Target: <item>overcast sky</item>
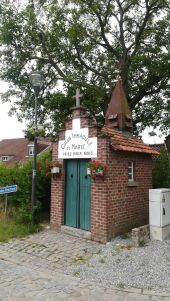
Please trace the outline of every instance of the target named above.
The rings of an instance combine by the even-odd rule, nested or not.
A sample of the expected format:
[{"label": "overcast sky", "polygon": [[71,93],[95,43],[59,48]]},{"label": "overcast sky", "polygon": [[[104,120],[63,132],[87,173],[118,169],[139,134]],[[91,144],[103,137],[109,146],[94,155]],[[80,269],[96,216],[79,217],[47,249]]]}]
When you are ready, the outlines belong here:
[{"label": "overcast sky", "polygon": [[[2,104],[0,99],[0,140],[4,139],[13,138],[19,138],[24,137],[23,131],[22,131],[25,127],[25,125],[21,123],[18,122],[16,117],[15,116],[11,117],[9,117],[8,113],[10,108],[10,104],[8,103],[4,103]],[[0,81],[0,92],[3,92],[7,90],[7,84]]]},{"label": "overcast sky", "polygon": [[[10,108],[10,104],[8,103],[6,103],[2,104],[0,100],[0,140],[4,139],[15,138],[20,138],[24,137],[23,131],[26,127],[24,122],[22,123],[18,122],[16,117],[15,116],[9,117],[8,113]],[[148,130],[145,130],[142,136],[143,141],[146,143],[160,143],[164,141],[164,137],[160,138],[155,136],[156,137],[149,137],[148,132]],[[7,90],[7,84],[0,81],[0,92]]]}]

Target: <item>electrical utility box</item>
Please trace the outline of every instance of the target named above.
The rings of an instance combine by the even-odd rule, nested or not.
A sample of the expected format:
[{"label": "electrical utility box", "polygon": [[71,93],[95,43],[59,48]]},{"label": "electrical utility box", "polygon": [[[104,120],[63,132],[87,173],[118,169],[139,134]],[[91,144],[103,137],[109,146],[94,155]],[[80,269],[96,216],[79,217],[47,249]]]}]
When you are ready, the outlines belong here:
[{"label": "electrical utility box", "polygon": [[149,214],[150,234],[150,238],[153,240],[161,240],[161,241],[169,237],[170,237],[170,189],[162,188],[160,189],[150,189],[149,192]]}]

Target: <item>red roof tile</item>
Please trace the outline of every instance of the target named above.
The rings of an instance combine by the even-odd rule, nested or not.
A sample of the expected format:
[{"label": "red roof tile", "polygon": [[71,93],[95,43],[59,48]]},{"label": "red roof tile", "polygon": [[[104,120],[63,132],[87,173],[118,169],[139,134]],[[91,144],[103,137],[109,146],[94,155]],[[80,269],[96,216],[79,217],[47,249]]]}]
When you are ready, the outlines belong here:
[{"label": "red roof tile", "polygon": [[[28,145],[32,143],[34,143],[27,140],[29,139],[23,138],[17,138],[15,139],[5,139],[1,141],[0,142],[0,156],[11,156],[11,157],[8,161],[4,161],[3,163],[8,164],[13,164],[17,162],[21,162],[19,163],[26,161],[28,157]],[[39,153],[46,149],[50,144],[49,142],[44,143],[43,141],[38,141],[37,146],[37,153]]]},{"label": "red roof tile", "polygon": [[111,146],[112,146],[114,150],[118,150],[122,151],[131,152],[146,153],[152,155],[159,155],[159,152],[155,150],[141,140],[131,136],[130,137],[125,135],[122,133],[113,129],[107,128],[108,127],[103,127],[101,131],[105,134],[111,137]]}]

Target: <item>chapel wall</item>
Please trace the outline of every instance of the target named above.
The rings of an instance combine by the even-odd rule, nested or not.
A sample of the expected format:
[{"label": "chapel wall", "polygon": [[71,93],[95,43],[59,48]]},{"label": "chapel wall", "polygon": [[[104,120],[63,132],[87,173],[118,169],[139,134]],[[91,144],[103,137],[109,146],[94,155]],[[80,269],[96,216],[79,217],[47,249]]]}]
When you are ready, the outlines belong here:
[{"label": "chapel wall", "polygon": [[[92,120],[82,113],[82,109],[77,109],[74,111],[74,118],[80,118],[81,128],[89,128],[89,137],[98,137],[97,142],[97,158],[95,159],[106,164],[110,167],[110,171],[105,172],[104,178],[97,177],[91,180],[91,234],[92,240],[98,241],[104,243],[108,241],[115,236],[126,232],[135,227],[143,225],[148,223],[148,211],[149,201],[148,197],[149,189],[152,188],[152,163],[150,155],[137,153],[114,151],[113,150],[110,145],[110,138],[101,134],[100,128],[96,126],[92,126]],[[57,160],[63,165],[63,166],[60,176],[52,176],[51,187],[51,228],[59,231],[64,223],[64,191],[65,183],[64,166],[65,160],[62,159],[58,160],[58,141],[52,145],[53,160]],[[138,186],[128,186],[128,162],[133,160],[134,164],[135,183],[137,181]],[[70,117],[66,122],[66,130],[72,129],[72,120]],[[65,131],[61,131],[59,134],[59,140],[65,140]]]},{"label": "chapel wall", "polygon": [[[62,225],[64,224],[64,178],[65,180],[64,168],[62,168],[61,173],[59,176],[55,175],[52,176],[51,181],[51,202],[50,223],[51,229],[60,230]],[[63,166],[63,162],[64,163],[62,159],[58,159],[58,143],[56,142],[52,144],[52,160],[56,160],[59,161]],[[62,131],[61,134],[62,136]]]},{"label": "chapel wall", "polygon": [[[98,241],[104,243],[107,241],[108,225],[107,206],[108,208],[108,195],[107,176],[108,178],[107,172],[104,177],[104,178],[97,177],[91,181],[92,188],[91,191],[91,228],[92,240]],[[108,157],[108,152],[110,140],[106,137],[98,137],[98,145],[97,147],[98,151],[96,160],[105,164],[107,163]]]},{"label": "chapel wall", "polygon": [[[110,166],[110,170],[109,175],[107,180],[108,194],[107,212],[108,234],[108,241],[114,236],[124,233],[130,230],[134,227],[140,226],[148,223],[149,213],[149,189],[152,188],[152,163],[151,156],[144,154],[127,153],[121,152],[116,152],[110,151],[109,156],[108,165]],[[134,164],[134,180],[138,186],[128,186],[128,162],[133,160]]]}]

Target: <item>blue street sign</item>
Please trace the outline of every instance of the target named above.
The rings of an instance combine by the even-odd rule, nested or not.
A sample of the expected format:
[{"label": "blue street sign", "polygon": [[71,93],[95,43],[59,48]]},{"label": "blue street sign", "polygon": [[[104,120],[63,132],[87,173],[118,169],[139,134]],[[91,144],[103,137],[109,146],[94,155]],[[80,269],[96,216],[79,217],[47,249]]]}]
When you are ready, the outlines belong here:
[{"label": "blue street sign", "polygon": [[0,194],[4,194],[16,192],[17,190],[17,185],[10,185],[12,186],[0,187]]}]

